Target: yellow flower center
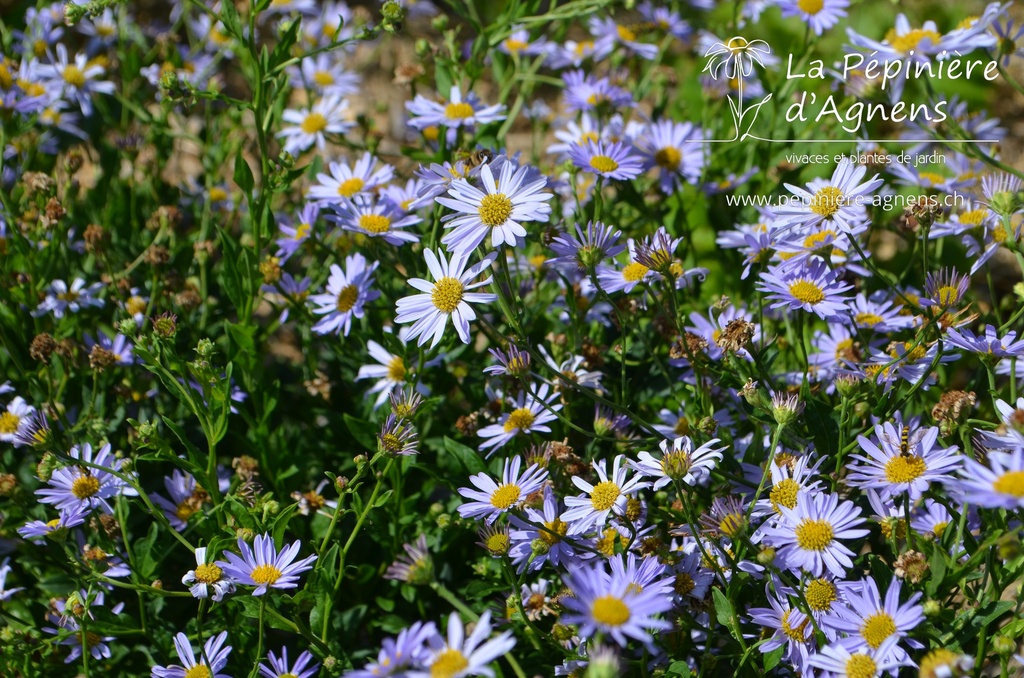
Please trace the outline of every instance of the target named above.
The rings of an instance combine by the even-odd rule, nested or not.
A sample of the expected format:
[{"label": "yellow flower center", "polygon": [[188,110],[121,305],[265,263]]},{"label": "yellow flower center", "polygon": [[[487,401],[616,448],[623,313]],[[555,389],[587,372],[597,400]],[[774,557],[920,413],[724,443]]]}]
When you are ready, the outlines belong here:
[{"label": "yellow flower center", "polygon": [[430,672],[431,678],[451,678],[457,675],[469,666],[469,661],[460,651],[452,648],[445,648],[436,658],[430,667]]},{"label": "yellow flower center", "polygon": [[734,537],[741,531],[745,523],[744,516],[738,513],[730,513],[723,517],[719,523],[719,531],[723,534],[729,537]]},{"label": "yellow flower center", "polygon": [[492,227],[501,226],[509,219],[513,211],[513,205],[511,201],[505,194],[499,193],[485,195],[482,199],[478,211],[479,216],[483,224]]},{"label": "yellow flower center", "polygon": [[226,200],[228,196],[227,192],[223,188],[215,186],[209,189],[208,193],[208,197],[211,202],[218,202]]},{"label": "yellow flower center", "polygon": [[831,238],[835,236],[835,232],[829,229],[828,229],[811,234],[805,238],[804,243],[805,248],[813,250],[820,247]]},{"label": "yellow flower center", "polygon": [[999,223],[993,230],[992,236],[994,241],[1000,244],[1005,243],[1008,237],[1007,231],[1003,225]]},{"label": "yellow flower center", "polygon": [[509,38],[504,43],[505,47],[509,52],[514,54],[519,52],[527,48],[528,44],[526,42]]},{"label": "yellow flower center", "polygon": [[674,170],[678,168],[682,157],[680,152],[676,147],[669,146],[660,149],[656,152],[654,158],[657,165],[665,169]]},{"label": "yellow flower center", "polygon": [[787,610],[783,615],[781,619],[781,629],[785,635],[795,642],[803,642],[805,639],[804,632],[808,623],[809,619],[805,617],[801,623],[794,627],[789,624],[789,617],[793,610]]},{"label": "yellow flower center", "polygon": [[683,416],[678,419],[673,429],[675,433],[681,436],[687,436],[690,429],[690,425],[689,421],[687,417]]},{"label": "yellow flower center", "polygon": [[579,41],[576,45],[574,51],[577,56],[582,56],[588,51],[594,49],[594,42],[585,40],[583,41]]},{"label": "yellow flower center", "polygon": [[827,520],[817,520],[804,518],[795,530],[796,542],[802,549],[814,551],[824,551],[833,540],[834,532],[832,525]]},{"label": "yellow flower center", "polygon": [[589,162],[590,166],[598,173],[609,173],[615,171],[620,165],[613,159],[607,156],[601,155],[594,155]]},{"label": "yellow flower center", "polygon": [[195,577],[196,581],[206,584],[212,584],[220,581],[222,574],[222,570],[217,565],[210,563],[205,563],[195,567]]},{"label": "yellow flower center", "polygon": [[883,321],[882,317],[876,314],[864,312],[865,313],[859,313],[854,317],[858,325],[867,326],[871,327]]},{"label": "yellow flower center", "polygon": [[592,131],[587,132],[583,132],[580,136],[578,140],[578,145],[585,145],[589,141],[596,143],[599,141],[599,137],[597,133]]},{"label": "yellow flower center", "polygon": [[817,190],[810,203],[810,209],[815,213],[823,217],[828,218],[832,217],[839,209],[845,200],[842,192],[839,188],[831,186],[826,186]]},{"label": "yellow flower center", "polygon": [[939,185],[944,183],[947,179],[946,177],[934,172],[919,172],[919,178],[933,185]]},{"label": "yellow flower center", "polygon": [[458,103],[451,103],[446,106],[445,111],[445,117],[452,120],[459,120],[472,117],[474,113],[472,106],[464,102]]},{"label": "yellow flower center", "polygon": [[834,584],[824,579],[819,578],[811,581],[807,584],[804,595],[810,609],[817,612],[822,612],[830,610],[833,602],[837,601],[837,590]]},{"label": "yellow flower center", "polygon": [[516,430],[525,431],[535,422],[535,416],[530,409],[525,408],[518,408],[511,413],[504,425],[504,431],[509,432]]},{"label": "yellow flower center", "polygon": [[302,240],[309,236],[312,226],[308,223],[300,223],[295,229],[295,233],[293,237],[294,240]]},{"label": "yellow flower center", "polygon": [[334,76],[328,71],[318,70],[313,75],[313,80],[318,86],[325,87],[334,84],[335,80]]},{"label": "yellow flower center", "polygon": [[272,585],[284,574],[276,566],[269,564],[262,564],[254,568],[250,578],[258,585]]},{"label": "yellow flower center", "polygon": [[958,303],[960,294],[959,289],[952,286],[942,286],[937,291],[936,295],[936,300],[942,307],[950,307]]},{"label": "yellow flower center", "polygon": [[611,595],[608,595],[597,598],[593,603],[591,612],[595,621],[606,626],[620,626],[624,624],[629,620],[631,615],[629,607],[620,599]]},{"label": "yellow flower center", "polygon": [[615,483],[611,481],[603,481],[594,487],[591,493],[591,502],[594,509],[598,511],[602,511],[610,509],[615,503],[621,493],[619,486]]},{"label": "yellow flower center", "polygon": [[207,666],[199,664],[192,667],[185,672],[184,678],[211,678],[211,672]]},{"label": "yellow flower center", "polygon": [[824,4],[823,0],[798,0],[797,4],[800,10],[801,10],[807,14],[814,15],[821,11]]},{"label": "yellow flower center", "polygon": [[390,452],[397,453],[402,447],[402,442],[400,438],[393,433],[384,433],[380,439],[383,447]]},{"label": "yellow flower center", "polygon": [[346,285],[338,294],[336,305],[336,309],[342,313],[347,312],[353,308],[358,299],[359,291],[355,285]]},{"label": "yellow flower center", "polygon": [[[904,342],[903,345],[904,352],[902,357],[908,363],[914,363],[924,358],[927,354],[927,350],[923,345],[913,346],[913,342]],[[895,348],[890,352],[890,356],[895,359],[901,358],[897,350]]]},{"label": "yellow flower center", "polygon": [[20,418],[16,415],[10,412],[3,412],[0,416],[0,433],[5,434],[12,434],[16,432],[20,422]]},{"label": "yellow flower center", "polygon": [[909,483],[921,476],[927,469],[927,465],[923,458],[915,455],[909,456],[900,455],[894,457],[887,462],[884,470],[887,480],[892,483]]},{"label": "yellow flower center", "polygon": [[71,290],[67,290],[69,291],[58,293],[57,298],[63,301],[68,302],[73,302],[77,300],[80,296],[78,292]]},{"label": "yellow flower center", "polygon": [[56,529],[58,526],[60,522],[60,518],[56,518],[49,521],[47,521],[46,525],[51,529]]},{"label": "yellow flower center", "polygon": [[561,538],[567,534],[568,524],[563,522],[558,517],[555,520],[544,523],[546,530],[539,530],[540,538],[549,546],[561,541]]},{"label": "yellow flower center", "polygon": [[949,523],[947,522],[938,522],[933,526],[932,531],[936,539],[941,539]]},{"label": "yellow flower center", "polygon": [[691,576],[688,573],[682,572],[676,575],[673,587],[675,592],[679,595],[686,595],[693,591],[696,585]]},{"label": "yellow flower center", "polygon": [[609,527],[603,531],[601,538],[597,540],[595,547],[602,554],[610,558],[614,556],[616,552],[616,544],[621,548],[624,547],[622,536],[615,528]]},{"label": "yellow flower center", "polygon": [[993,489],[997,492],[1010,495],[1019,498],[1024,496],[1024,471],[1007,471],[993,483]]},{"label": "yellow flower center", "polygon": [[948,666],[957,662],[961,658],[955,652],[942,648],[930,652],[920,661],[919,678],[938,678],[939,674],[939,669],[945,669],[942,675],[948,675]]},{"label": "yellow flower center", "polygon": [[495,508],[506,510],[517,503],[521,494],[521,489],[515,484],[505,484],[498,487],[491,495],[490,502]]},{"label": "yellow flower center", "polygon": [[100,483],[98,479],[89,475],[82,475],[73,481],[71,490],[73,495],[79,499],[88,499],[97,493],[100,487]]},{"label": "yellow flower center", "polygon": [[620,39],[624,41],[636,41],[637,37],[635,32],[627,26],[617,25],[617,33]]},{"label": "yellow flower center", "polygon": [[0,89],[5,90],[5,91],[11,89],[15,81],[12,74],[5,63],[0,62]]},{"label": "yellow flower center", "polygon": [[129,314],[135,315],[145,312],[147,304],[140,296],[131,296],[126,304],[126,309]]},{"label": "yellow flower center", "polygon": [[959,215],[959,221],[961,224],[973,226],[980,226],[988,215],[987,209],[973,209],[965,212]]},{"label": "yellow flower center", "polygon": [[437,309],[444,313],[449,314],[453,312],[462,301],[464,290],[462,283],[457,279],[449,277],[443,277],[435,283],[431,298],[432,302]]},{"label": "yellow flower center", "polygon": [[352,177],[340,183],[337,190],[338,194],[344,197],[350,198],[363,189],[364,181],[358,177]]},{"label": "yellow flower center", "polygon": [[878,649],[883,642],[891,635],[897,631],[895,623],[892,617],[884,611],[880,611],[867,618],[860,630],[860,634],[872,649]]},{"label": "yellow flower center", "polygon": [[84,87],[86,80],[83,70],[74,65],[67,65],[63,71],[63,78],[68,84],[78,88]]},{"label": "yellow flower center", "polygon": [[196,512],[196,509],[191,506],[187,500],[181,503],[176,507],[175,514],[177,518],[183,522],[187,522],[191,516]]},{"label": "yellow flower center", "polygon": [[941,38],[940,34],[933,30],[917,29],[913,29],[903,35],[896,35],[893,30],[886,36],[891,46],[898,51],[906,54],[917,48],[921,41],[927,38],[934,44],[938,43]]},{"label": "yellow flower center", "polygon": [[649,270],[647,266],[637,262],[633,262],[625,267],[622,272],[623,279],[629,282],[636,282],[642,280]]},{"label": "yellow flower center", "polygon": [[825,297],[823,290],[814,282],[806,280],[799,280],[789,285],[789,291],[792,296],[802,302],[815,305],[823,301]]},{"label": "yellow flower center", "polygon": [[428,141],[437,141],[440,132],[438,126],[430,126],[423,129],[422,132],[424,138]]},{"label": "yellow flower center", "polygon": [[324,130],[327,126],[328,122],[325,116],[318,112],[312,112],[306,116],[300,126],[303,132],[307,134],[316,134]]},{"label": "yellow flower center", "polygon": [[877,666],[875,662],[869,655],[863,654],[852,655],[846,663],[845,672],[847,678],[874,678],[877,674]]},{"label": "yellow flower center", "polygon": [[491,554],[499,556],[505,554],[509,551],[511,544],[509,535],[503,532],[497,532],[487,537],[485,544],[487,549]]},{"label": "yellow flower center", "polygon": [[403,359],[399,356],[394,356],[387,365],[387,377],[390,381],[399,382],[404,381],[407,371]]},{"label": "yellow flower center", "polygon": [[387,216],[375,214],[365,214],[360,216],[358,223],[361,228],[371,233],[385,233],[390,229],[391,221]]}]

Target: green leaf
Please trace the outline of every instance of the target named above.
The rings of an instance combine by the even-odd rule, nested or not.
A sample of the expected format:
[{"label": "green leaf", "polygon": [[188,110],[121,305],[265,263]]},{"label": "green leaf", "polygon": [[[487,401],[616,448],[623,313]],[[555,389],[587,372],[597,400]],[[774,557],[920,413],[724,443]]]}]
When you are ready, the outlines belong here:
[{"label": "green leaf", "polygon": [[223,265],[220,272],[220,283],[231,302],[238,311],[238,317],[248,319],[251,313],[251,307],[253,295],[253,282],[254,268],[251,263],[249,250],[241,247],[227,232],[218,227],[220,235],[220,244],[224,252]]},{"label": "green leaf", "polygon": [[247,199],[251,202],[252,193],[255,185],[254,176],[244,157],[240,147],[235,158],[233,179],[246,195]]},{"label": "green leaf", "polygon": [[468,474],[475,474],[485,472],[486,466],[484,461],[475,450],[445,436],[444,443],[446,451],[456,458]]},{"label": "green leaf", "polygon": [[270,531],[276,544],[282,541],[289,521],[292,515],[298,508],[298,504],[291,504],[282,510],[275,518],[272,524]]},{"label": "green leaf", "polygon": [[[169,461],[174,464],[181,466],[190,473],[195,476],[205,479],[205,472],[207,455],[203,453],[191,443],[184,429],[173,420],[166,416],[160,415],[164,424],[179,440],[185,448],[187,459],[187,465],[183,460],[176,458]],[[209,486],[209,481],[207,481],[204,485]],[[217,479],[212,479],[214,483]]]},{"label": "green leaf", "polygon": [[376,438],[377,428],[369,422],[364,421],[345,413],[343,418],[350,432],[358,443],[367,451],[372,455],[377,451],[377,442]]},{"label": "green leaf", "polygon": [[136,563],[137,571],[133,574],[136,574],[140,580],[148,583],[156,578],[157,558],[154,557],[153,550],[156,543],[159,531],[157,522],[151,523],[146,537],[135,541],[133,547]]},{"label": "green leaf", "polygon": [[689,666],[686,661],[679,660],[673,662],[668,668],[665,677],[668,678],[689,678],[691,675],[691,671]]},{"label": "green leaf", "polygon": [[222,10],[221,19],[228,34],[241,41],[243,37],[240,17],[233,3],[222,3]]},{"label": "green leaf", "polygon": [[784,648],[785,647],[781,646],[763,656],[764,667],[766,671],[770,671],[776,667],[780,663]]},{"label": "green leaf", "polygon": [[929,597],[934,597],[942,583],[946,573],[946,555],[938,545],[934,545],[929,564],[929,579],[926,585],[926,591]]},{"label": "green leaf", "polygon": [[301,23],[301,18],[296,18],[291,24],[286,32],[280,36],[270,56],[268,73],[274,71],[278,66],[291,58],[291,50],[293,46],[297,41],[299,30]]},{"label": "green leaf", "polygon": [[395,602],[393,599],[385,597],[377,597],[376,600],[377,604],[380,608],[386,612],[390,612],[394,610]]},{"label": "green leaf", "polygon": [[732,604],[718,588],[713,588],[713,594],[714,604],[716,615],[718,622],[733,632],[732,626],[734,613]]},{"label": "green leaf", "polygon": [[393,494],[393,490],[390,489],[380,494],[373,504],[373,508],[378,508],[386,504]]}]

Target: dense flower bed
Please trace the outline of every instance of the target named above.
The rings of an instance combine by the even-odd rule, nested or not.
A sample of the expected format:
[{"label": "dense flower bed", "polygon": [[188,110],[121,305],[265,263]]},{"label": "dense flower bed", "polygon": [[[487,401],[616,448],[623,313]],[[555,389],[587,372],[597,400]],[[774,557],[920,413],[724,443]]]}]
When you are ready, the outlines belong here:
[{"label": "dense flower bed", "polygon": [[1010,4],[800,0],[640,3],[600,0],[346,4],[308,0],[193,1],[162,8],[100,0],[28,7],[4,18],[0,62],[0,676],[144,675],[177,677],[739,676],[1020,676],[1024,482],[1024,321],[1024,175],[1003,152],[1008,130],[988,111],[1024,91],[1014,78],[1024,47]]}]

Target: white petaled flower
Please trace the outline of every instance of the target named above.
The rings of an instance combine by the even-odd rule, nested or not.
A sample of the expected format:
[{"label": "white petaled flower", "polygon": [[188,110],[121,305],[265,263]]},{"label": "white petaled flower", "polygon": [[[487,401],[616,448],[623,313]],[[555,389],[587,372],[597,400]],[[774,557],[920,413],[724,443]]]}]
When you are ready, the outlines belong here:
[{"label": "white petaled flower", "polygon": [[[369,354],[378,364],[369,364],[361,366],[355,380],[368,379],[377,379],[376,383],[367,391],[367,395],[378,394],[373,406],[375,410],[386,401],[394,388],[405,383],[409,369],[401,355],[392,354],[374,340],[369,340],[367,344],[367,350]],[[426,387],[418,386],[419,391]]]},{"label": "white petaled flower", "polygon": [[473,93],[468,93],[464,98],[458,85],[453,85],[450,90],[449,102],[443,103],[429,100],[419,93],[413,101],[405,103],[407,110],[414,116],[408,121],[411,127],[421,130],[442,126],[448,129],[446,137],[449,143],[456,141],[458,128],[463,127],[471,130],[478,124],[484,124],[505,119],[505,106],[501,104],[484,107]]},{"label": "white petaled flower", "polygon": [[470,340],[469,322],[476,319],[476,314],[471,307],[470,303],[489,303],[498,299],[496,294],[470,291],[491,283],[493,277],[489,276],[483,281],[472,282],[492,265],[497,255],[491,254],[475,265],[467,268],[468,253],[464,254],[454,253],[449,261],[440,249],[436,254],[429,249],[424,251],[424,257],[433,282],[420,278],[410,278],[408,284],[423,293],[409,296],[398,300],[396,322],[401,324],[412,323],[406,339],[419,338],[418,345],[422,347],[432,336],[431,349],[441,340],[450,317],[460,340],[468,344]]},{"label": "white petaled flower", "polygon": [[494,672],[488,667],[494,660],[506,654],[514,647],[516,642],[511,631],[507,631],[494,638],[484,642],[491,633],[490,611],[484,611],[468,638],[465,635],[465,628],[457,613],[452,613],[449,618],[446,640],[437,633],[427,641],[433,655],[426,661],[426,670],[411,670],[403,674],[410,678],[461,678],[465,676],[481,675],[493,678]]},{"label": "white petaled flower", "polygon": [[389,198],[373,199],[363,196],[358,196],[352,200],[344,199],[334,206],[337,215],[326,215],[327,220],[339,223],[344,230],[360,233],[368,237],[380,237],[389,244],[397,246],[410,242],[418,242],[419,236],[407,230],[401,230],[420,223],[422,219],[414,214],[409,214]]},{"label": "white petaled flower", "polygon": [[227,639],[227,632],[223,631],[218,635],[208,638],[200,652],[196,654],[187,636],[182,632],[175,635],[174,643],[181,665],[157,666],[152,668],[151,677],[156,678],[230,678],[227,674],[220,672],[227,666],[227,657],[232,650],[231,646],[225,646]]},{"label": "white petaled flower", "polygon": [[304,58],[301,63],[301,68],[292,70],[293,74],[291,81],[292,87],[300,87],[307,86],[326,95],[346,96],[358,93],[360,77],[356,74],[348,72],[334,53],[322,53],[317,55]]},{"label": "white petaled flower", "polygon": [[207,562],[207,547],[200,547],[195,550],[196,567],[188,572],[182,579],[182,583],[189,587],[190,592],[194,598],[200,599],[209,597],[218,602],[222,600],[224,596],[235,592],[235,583],[231,578],[224,576],[222,569],[213,562]]},{"label": "white petaled flower", "polygon": [[318,150],[324,151],[326,144],[326,134],[342,134],[355,125],[345,117],[349,103],[336,95],[329,95],[319,100],[308,110],[287,109],[282,115],[282,119],[291,125],[285,127],[276,135],[284,139],[284,151],[293,155],[307,150],[315,144]]},{"label": "white petaled flower", "polygon": [[326,316],[313,326],[312,330],[320,334],[343,332],[348,337],[352,317],[361,318],[364,314],[364,305],[380,296],[380,291],[369,289],[373,283],[373,274],[379,262],[369,262],[359,253],[347,257],[345,270],[335,264],[331,266],[331,275],[328,281],[327,292],[309,297],[311,302],[316,305],[312,313]]},{"label": "white petaled flower", "polygon": [[329,174],[321,173],[317,174],[318,183],[309,189],[307,199],[324,204],[335,204],[342,198],[352,199],[359,195],[369,196],[392,180],[395,168],[388,164],[384,164],[375,170],[377,159],[368,151],[352,166],[342,163],[333,162],[329,164]]},{"label": "white petaled flower", "polygon": [[710,473],[716,464],[722,460],[724,447],[714,447],[720,440],[716,438],[694,449],[690,438],[683,436],[670,440],[663,440],[660,444],[662,454],[660,459],[645,451],[638,453],[638,462],[630,462],[631,466],[643,476],[656,479],[652,487],[657,490],[675,480],[691,486],[703,483],[710,477]]},{"label": "white petaled flower", "polygon": [[856,164],[844,157],[838,164],[830,179],[817,178],[807,184],[806,189],[790,184],[784,185],[797,199],[783,204],[776,208],[775,226],[816,226],[823,224],[833,225],[838,232],[850,233],[868,218],[866,204],[870,195],[885,182],[876,174],[868,181],[863,181],[867,171],[865,166]]},{"label": "white petaled flower", "polygon": [[826,569],[838,578],[846,577],[846,570],[854,565],[851,558],[855,553],[839,541],[857,539],[867,535],[870,531],[856,527],[865,522],[860,509],[850,501],[845,501],[840,504],[838,495],[821,492],[801,497],[793,510],[781,505],[779,509],[782,519],[777,527],[764,528],[767,541],[778,549],[778,563],[794,571],[805,571],[817,577],[822,575]]},{"label": "white petaled flower", "polygon": [[519,456],[505,460],[500,484],[496,483],[487,473],[480,473],[470,477],[470,482],[478,489],[466,488],[459,488],[458,493],[471,501],[458,506],[459,515],[466,518],[484,519],[489,526],[503,513],[520,505],[529,495],[539,491],[547,477],[547,471],[534,463],[520,475],[522,460]]},{"label": "white petaled flower", "polygon": [[21,396],[16,396],[6,407],[5,411],[0,414],[0,441],[7,442],[15,442],[16,433],[25,429],[30,424],[35,408],[27,403]]},{"label": "white petaled flower", "polygon": [[89,116],[92,111],[92,97],[94,93],[112,94],[115,90],[114,82],[97,80],[105,71],[102,65],[90,62],[86,54],[82,53],[76,54],[74,59],[70,59],[64,44],[58,43],[56,47],[56,58],[53,64],[38,66],[39,77],[49,80],[48,88],[54,97],[61,96],[70,101],[77,101],[84,115]]},{"label": "white petaled flower", "polygon": [[483,165],[480,175],[484,188],[483,192],[462,178],[454,180],[448,190],[449,197],[438,197],[435,201],[457,213],[446,217],[446,228],[452,229],[441,239],[450,251],[462,253],[474,250],[490,234],[492,248],[505,244],[517,247],[522,246],[527,233],[521,221],[548,221],[550,206],[545,202],[552,198],[552,194],[540,191],[548,184],[545,177],[524,185],[531,168],[524,166],[516,168],[512,162],[504,162],[496,180],[490,165]]},{"label": "white petaled flower", "polygon": [[637,142],[638,149],[645,155],[645,169],[660,168],[659,186],[663,193],[670,194],[676,191],[684,182],[694,184],[699,182],[704,167],[707,144],[703,143],[704,133],[689,122],[680,123],[670,120],[663,120],[651,125]]},{"label": "white petaled flower", "polygon": [[480,451],[491,448],[491,452],[503,446],[518,435],[536,432],[552,432],[547,423],[557,418],[553,412],[562,409],[562,403],[550,401],[557,400],[557,393],[549,393],[549,384],[542,384],[535,394],[521,391],[516,399],[509,402],[513,405],[513,410],[502,415],[496,423],[478,430],[478,436],[488,439],[480,445]]},{"label": "white petaled flower", "polygon": [[611,475],[607,470],[607,460],[593,461],[592,464],[599,478],[599,484],[593,485],[579,477],[572,477],[573,484],[587,494],[574,497],[567,497],[565,501],[567,509],[561,516],[561,520],[570,524],[569,534],[578,535],[588,531],[592,526],[602,527],[610,512],[614,511],[618,515],[623,515],[626,509],[629,496],[648,486],[639,476],[628,478],[629,466],[624,464],[626,457],[618,454],[613,461]]}]

